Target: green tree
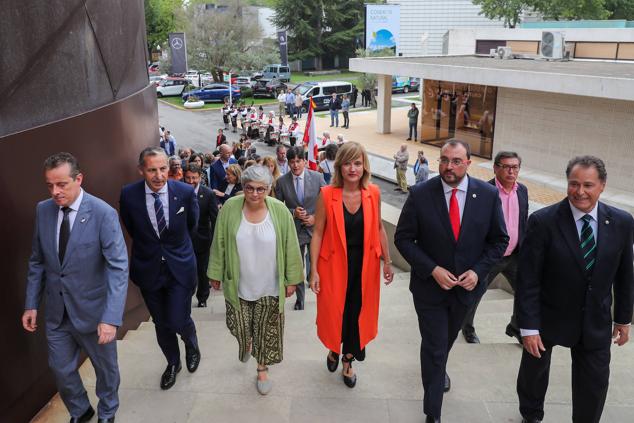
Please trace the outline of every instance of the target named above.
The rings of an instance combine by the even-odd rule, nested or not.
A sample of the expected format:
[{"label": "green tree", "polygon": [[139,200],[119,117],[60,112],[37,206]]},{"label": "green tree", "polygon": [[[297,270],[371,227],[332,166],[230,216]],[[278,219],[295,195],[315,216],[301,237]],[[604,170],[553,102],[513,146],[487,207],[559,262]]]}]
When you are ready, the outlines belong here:
[{"label": "green tree", "polygon": [[527,3],[543,15],[544,19],[563,20],[600,19],[607,19],[611,13],[605,7],[606,0],[529,0]]},{"label": "green tree", "polygon": [[606,8],[611,14],[609,19],[619,19],[634,20],[634,1],[630,0],[606,0]]},{"label": "green tree", "polygon": [[527,7],[527,0],[473,0],[473,3],[481,6],[481,12],[479,13],[490,19],[503,20],[505,27],[514,28],[519,23],[521,14]]},{"label": "green tree", "polygon": [[182,25],[183,0],[145,0],[144,6],[145,8],[145,15],[147,38],[147,46],[149,54],[158,46],[164,47],[168,41],[169,33],[178,30]]},{"label": "green tree", "polygon": [[315,57],[317,61],[316,66],[320,70],[322,66],[321,58],[326,55],[330,56],[340,54],[349,55],[356,50],[357,41],[363,38],[364,16],[364,0],[276,0],[274,23],[279,28],[284,28],[288,29],[289,55],[289,60],[303,60]]}]

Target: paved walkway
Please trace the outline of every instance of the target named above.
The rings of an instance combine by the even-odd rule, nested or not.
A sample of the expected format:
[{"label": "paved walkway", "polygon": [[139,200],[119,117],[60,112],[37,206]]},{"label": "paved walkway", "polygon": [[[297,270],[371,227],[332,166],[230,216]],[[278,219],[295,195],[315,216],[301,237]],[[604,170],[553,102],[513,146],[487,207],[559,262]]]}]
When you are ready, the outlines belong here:
[{"label": "paved walkway", "polygon": [[[166,364],[156,343],[152,322],[144,323],[135,331],[130,331],[118,345],[122,381],[120,390],[121,406],[116,418],[118,423],[225,423],[287,423],[422,423],[422,391],[419,362],[419,336],[416,317],[408,287],[409,273],[398,273],[392,285],[382,289],[379,335],[367,348],[367,360],[353,364],[358,376],[358,386],[351,390],[343,384],[340,373],[330,374],[325,367],[326,350],[315,336],[315,296],[308,293],[306,310],[299,312],[291,310],[292,302],[287,303],[283,363],[271,367],[272,392],[266,397],[259,396],[255,388],[256,366],[253,360],[244,365],[237,360],[237,344],[226,328],[224,298],[218,292],[210,299],[208,309],[193,309],[203,358],[198,372],[190,375],[184,368],[172,390],[159,390],[159,377]],[[515,383],[521,352],[520,347],[503,333],[512,309],[512,297],[502,290],[490,290],[483,299],[475,321],[482,344],[469,346],[460,336],[450,355],[448,372],[452,378],[452,390],[444,396],[443,421],[447,423],[519,423]],[[634,383],[634,343],[622,348],[613,347],[611,383],[603,423],[624,423],[634,421]],[[546,409],[547,422],[571,421],[570,358],[567,349],[557,348],[554,353]],[[57,395],[32,422],[37,423],[62,423],[68,421],[68,415]],[[94,371],[87,361],[80,370],[94,406]]]}]

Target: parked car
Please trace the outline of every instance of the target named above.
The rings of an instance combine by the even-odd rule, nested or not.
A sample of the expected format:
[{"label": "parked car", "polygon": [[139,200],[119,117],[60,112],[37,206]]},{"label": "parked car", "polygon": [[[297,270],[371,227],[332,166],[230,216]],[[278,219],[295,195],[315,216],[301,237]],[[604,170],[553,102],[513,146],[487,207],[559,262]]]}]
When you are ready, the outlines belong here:
[{"label": "parked car", "polygon": [[236,79],[236,85],[240,86],[240,87],[244,86],[248,86],[251,87],[253,82],[249,76],[238,76]]},{"label": "parked car", "polygon": [[156,88],[157,93],[157,97],[161,98],[165,96],[178,96],[182,95],[185,89],[190,83],[187,79],[181,78],[177,78],[169,77],[159,82]]},{"label": "parked car", "polygon": [[159,85],[160,81],[164,79],[162,76],[156,75],[153,75],[149,76],[149,81],[150,83],[155,85],[156,88]]},{"label": "parked car", "polygon": [[158,62],[154,62],[149,65],[148,70],[149,73],[158,73],[159,71],[159,64]]},{"label": "parked car", "polygon": [[309,107],[309,98],[312,96],[314,102],[317,110],[323,110],[328,109],[331,99],[332,93],[336,93],[341,98],[344,94],[351,95],[353,88],[353,83],[342,81],[325,81],[323,82],[306,82],[299,85],[296,88],[304,98],[302,109],[303,113],[307,111]]},{"label": "parked car", "polygon": [[291,76],[290,68],[287,66],[279,64],[271,64],[264,67],[262,73],[262,79],[271,79],[276,78],[280,79],[284,82],[290,82]]},{"label": "parked car", "polygon": [[257,83],[253,92],[253,97],[265,97],[276,98],[279,91],[281,90],[286,91],[288,86],[284,83],[283,83],[281,79],[277,78],[270,79],[262,78],[257,81]]},{"label": "parked car", "polygon": [[407,93],[411,91],[418,91],[420,84],[420,79],[418,78],[407,77],[397,76],[392,76],[392,90],[394,93],[398,92]]},{"label": "parked car", "polygon": [[[225,83],[215,83],[204,86],[203,88],[189,91],[183,94],[182,98],[185,102],[190,95],[194,95],[199,99],[205,102],[212,102],[216,101],[223,102],[229,100],[229,85]],[[233,101],[239,100],[241,96],[240,88],[233,84],[231,87],[232,92],[231,94]]]}]

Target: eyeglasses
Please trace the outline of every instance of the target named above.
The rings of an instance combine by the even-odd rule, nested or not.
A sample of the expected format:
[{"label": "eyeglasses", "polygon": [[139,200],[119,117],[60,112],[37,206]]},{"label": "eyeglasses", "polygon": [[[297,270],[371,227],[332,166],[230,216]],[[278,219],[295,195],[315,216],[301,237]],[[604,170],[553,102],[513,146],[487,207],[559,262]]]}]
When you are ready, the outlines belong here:
[{"label": "eyeglasses", "polygon": [[244,191],[250,194],[252,194],[255,192],[258,194],[262,194],[267,191],[267,187],[261,187],[263,186],[255,187],[254,187],[250,185],[247,185],[244,187]]},{"label": "eyeglasses", "polygon": [[441,164],[446,166],[447,165],[450,163],[454,166],[458,167],[463,165],[466,162],[461,159],[451,159],[451,160],[447,158],[441,158],[437,161]]},{"label": "eyeglasses", "polygon": [[510,170],[514,172],[518,172],[520,168],[520,166],[518,165],[513,165],[499,164],[495,164],[495,166],[496,166],[503,169],[505,171],[506,171]]}]

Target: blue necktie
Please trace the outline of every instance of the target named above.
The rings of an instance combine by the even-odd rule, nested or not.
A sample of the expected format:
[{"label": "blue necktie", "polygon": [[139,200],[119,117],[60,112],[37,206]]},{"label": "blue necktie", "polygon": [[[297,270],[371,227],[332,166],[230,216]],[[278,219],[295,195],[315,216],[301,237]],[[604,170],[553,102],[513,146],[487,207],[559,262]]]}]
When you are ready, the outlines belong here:
[{"label": "blue necktie", "polygon": [[303,185],[300,177],[296,177],[296,192],[298,200],[301,205],[303,205],[304,199]]},{"label": "blue necktie", "polygon": [[596,259],[596,244],[593,231],[590,224],[592,217],[587,214],[582,217],[583,223],[580,236],[580,243],[585,265],[585,270],[588,275],[592,274],[593,267]]},{"label": "blue necktie", "polygon": [[151,193],[154,198],[154,206],[157,223],[159,238],[167,227],[165,218],[164,213],[163,205],[161,201],[158,193]]}]

